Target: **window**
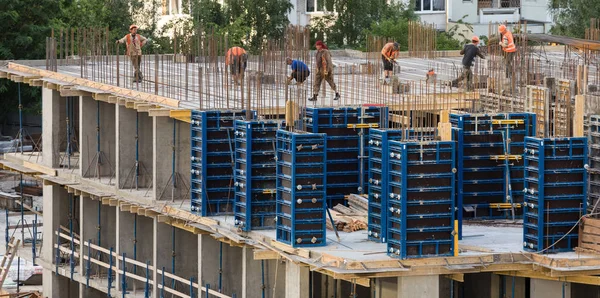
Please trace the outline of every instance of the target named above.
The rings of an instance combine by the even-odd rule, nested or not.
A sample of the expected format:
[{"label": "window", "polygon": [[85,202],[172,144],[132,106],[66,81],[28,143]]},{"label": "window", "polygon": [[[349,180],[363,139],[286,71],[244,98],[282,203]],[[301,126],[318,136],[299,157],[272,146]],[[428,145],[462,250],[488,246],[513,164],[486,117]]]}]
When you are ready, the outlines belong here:
[{"label": "window", "polygon": [[334,10],[334,0],[307,0],[307,2],[306,9],[307,13],[320,12],[333,12]]},{"label": "window", "polygon": [[445,0],[415,0],[415,11],[419,12],[440,11],[445,11]]}]

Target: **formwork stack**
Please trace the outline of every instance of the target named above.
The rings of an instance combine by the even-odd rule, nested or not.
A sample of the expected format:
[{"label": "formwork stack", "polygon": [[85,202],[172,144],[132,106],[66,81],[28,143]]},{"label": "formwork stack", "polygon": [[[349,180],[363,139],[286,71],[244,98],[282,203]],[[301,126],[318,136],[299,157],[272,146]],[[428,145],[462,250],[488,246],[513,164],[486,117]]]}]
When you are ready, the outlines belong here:
[{"label": "formwork stack", "polygon": [[235,145],[234,124],[236,120],[244,120],[245,111],[217,111],[192,111],[191,122],[191,211],[199,213],[203,216],[209,216],[233,214],[234,192],[235,190],[233,186],[234,174],[233,170],[235,159],[234,155]]},{"label": "formwork stack", "polygon": [[599,209],[598,202],[600,202],[600,116],[594,115],[588,117],[588,130],[587,130],[589,141],[589,167],[588,171],[589,175],[588,180],[588,213],[596,213]]},{"label": "formwork stack", "polygon": [[277,130],[277,202],[276,237],[277,241],[296,247],[319,246],[326,246],[326,206],[327,138],[325,134],[319,134],[300,132],[290,132],[283,130]]},{"label": "formwork stack", "polygon": [[266,229],[275,227],[276,205],[276,164],[275,160],[276,148],[276,134],[280,123],[272,121],[251,121],[235,120],[235,141],[236,145],[235,154],[235,205],[234,209],[235,217],[235,225],[244,231],[249,231],[253,229]]},{"label": "formwork stack", "polygon": [[401,259],[434,256],[449,256],[454,254],[455,186],[455,142],[451,141],[417,142],[406,142],[390,141],[389,146],[390,151],[389,168],[389,186],[390,194],[388,216],[388,255]]},{"label": "formwork stack", "polygon": [[330,208],[338,204],[344,204],[344,196],[353,193],[367,193],[368,166],[369,128],[387,127],[387,121],[388,107],[342,107],[340,108],[306,108],[305,115],[306,131],[313,133],[325,133],[327,138],[327,203]]},{"label": "formwork stack", "polygon": [[571,251],[578,245],[579,234],[571,231],[576,228],[580,218],[586,213],[587,173],[587,159],[588,149],[587,138],[582,137],[560,138],[539,138],[527,137],[525,141],[525,187],[523,191],[525,195],[523,246],[526,250],[546,253],[550,252]]},{"label": "formwork stack", "polygon": [[501,113],[497,114],[451,114],[450,118],[453,128],[453,137],[457,142],[456,161],[458,165],[457,188],[457,199],[459,227],[459,235],[462,235],[462,225],[463,217],[470,218],[492,219],[509,218],[514,214],[518,216],[522,214],[521,205],[523,201],[523,150],[525,137],[535,135],[536,115],[531,113]]},{"label": "formwork stack", "polygon": [[381,242],[386,242],[388,205],[389,195],[389,161],[390,157],[389,142],[395,140],[415,140],[418,138],[421,140],[433,140],[435,133],[435,129],[376,129],[372,128],[369,132],[369,163],[368,170],[369,174],[368,181],[368,191],[369,195],[368,212],[368,239],[372,241]]}]

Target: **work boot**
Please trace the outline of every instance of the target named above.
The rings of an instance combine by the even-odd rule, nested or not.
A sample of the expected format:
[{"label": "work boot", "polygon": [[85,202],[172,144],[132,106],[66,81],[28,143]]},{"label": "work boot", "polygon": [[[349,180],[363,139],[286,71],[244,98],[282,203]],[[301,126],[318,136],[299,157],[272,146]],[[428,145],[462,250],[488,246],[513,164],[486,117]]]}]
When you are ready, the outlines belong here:
[{"label": "work boot", "polygon": [[318,95],[314,94],[316,95],[313,95],[313,97],[308,99],[310,101],[317,101],[317,99]]},{"label": "work boot", "polygon": [[339,100],[340,99],[340,95],[337,91],[335,94],[334,100]]}]

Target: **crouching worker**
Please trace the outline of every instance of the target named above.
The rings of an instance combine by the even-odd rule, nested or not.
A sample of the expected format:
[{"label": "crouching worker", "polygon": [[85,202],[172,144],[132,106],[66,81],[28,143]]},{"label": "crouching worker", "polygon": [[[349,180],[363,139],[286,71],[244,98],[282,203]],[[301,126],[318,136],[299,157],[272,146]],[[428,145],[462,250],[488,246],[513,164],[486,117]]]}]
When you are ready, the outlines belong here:
[{"label": "crouching worker", "polygon": [[294,80],[299,84],[300,84],[304,83],[306,79],[310,76],[310,71],[307,65],[303,62],[299,60],[294,60],[288,57],[287,59],[286,57],[286,63],[291,66],[292,73],[291,74],[288,78],[287,83],[289,84]]}]

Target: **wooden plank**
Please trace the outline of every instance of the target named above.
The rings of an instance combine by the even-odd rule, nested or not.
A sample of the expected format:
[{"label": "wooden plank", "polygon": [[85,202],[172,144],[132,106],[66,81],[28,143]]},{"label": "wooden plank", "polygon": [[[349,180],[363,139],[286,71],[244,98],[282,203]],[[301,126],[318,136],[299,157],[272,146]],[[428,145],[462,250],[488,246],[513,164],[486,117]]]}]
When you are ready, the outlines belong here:
[{"label": "wooden plank", "polygon": [[254,260],[278,260],[280,257],[279,253],[275,251],[267,249],[254,249],[253,252]]},{"label": "wooden plank", "polygon": [[118,97],[116,96],[111,96],[113,95],[109,96],[108,95],[107,102],[113,104],[114,104],[118,102]]},{"label": "wooden plank", "polygon": [[582,236],[582,242],[585,243],[589,243],[593,244],[600,245],[600,236],[593,235],[587,234],[584,233]]},{"label": "wooden plank", "polygon": [[34,170],[40,173],[42,173],[51,176],[57,176],[57,171],[51,168],[46,167],[38,164],[27,161],[23,161],[23,166]]},{"label": "wooden plank", "polygon": [[160,108],[156,109],[149,109],[148,112],[149,116],[154,117],[169,117],[170,115],[170,111],[169,109],[165,109]]},{"label": "wooden plank", "polygon": [[0,79],[7,79],[8,77],[8,73],[4,71],[0,71]]},{"label": "wooden plank", "polygon": [[135,103],[136,105],[137,101],[129,99],[127,99],[125,103],[125,107],[128,108],[134,109],[135,107]]},{"label": "wooden plank", "polygon": [[440,137],[441,141],[452,141],[452,127],[451,123],[447,122],[448,123],[440,122],[438,124],[438,133]]},{"label": "wooden plank", "polygon": [[600,228],[600,220],[586,217],[583,222],[584,228],[591,226],[592,227]]},{"label": "wooden plank", "polygon": [[584,137],[584,125],[585,103],[585,95],[575,95],[575,106],[573,116],[573,137]]},{"label": "wooden plank", "polygon": [[600,228],[589,225],[587,223],[581,226],[583,226],[583,233],[586,234],[595,235],[600,236]]},{"label": "wooden plank", "polygon": [[54,80],[67,82],[72,85],[79,85],[90,88],[101,90],[112,94],[155,103],[175,107],[179,107],[179,101],[174,99],[129,89],[101,83],[62,73],[55,72],[22,65],[13,62],[9,62],[8,69],[25,73],[27,74],[36,75]]},{"label": "wooden plank", "polygon": [[119,205],[120,211],[124,212],[125,211],[129,211],[131,206],[132,206],[132,204],[124,202],[125,201],[121,201],[120,203],[119,201]]},{"label": "wooden plank", "polygon": [[278,242],[274,240],[271,240],[271,246],[272,246],[285,252],[290,254],[297,255],[304,258],[309,259],[310,259],[310,250],[306,249],[298,248],[294,248],[286,244]]},{"label": "wooden plank", "polygon": [[439,118],[440,118],[439,122],[445,123],[449,123],[450,121],[450,116],[449,110],[441,110],[439,114]]},{"label": "wooden plank", "polygon": [[115,198],[110,198],[109,201],[109,206],[114,207],[118,206],[119,202],[119,199]]},{"label": "wooden plank", "polygon": [[153,107],[153,105],[148,104],[144,104],[136,103],[135,109],[139,112],[148,112],[151,107]]},{"label": "wooden plank", "polygon": [[35,87],[42,87],[43,85],[43,81],[39,79],[33,79],[29,81],[30,86]]},{"label": "wooden plank", "polygon": [[460,273],[455,274],[447,275],[446,276],[446,277],[452,280],[460,282],[464,282],[464,274]]},{"label": "wooden plank", "polygon": [[111,198],[102,198],[101,201],[103,205],[110,205],[110,202]]},{"label": "wooden plank", "polygon": [[191,123],[191,110],[171,110],[170,113],[170,117],[187,123]]},{"label": "wooden plank", "polygon": [[170,224],[171,222],[171,217],[166,215],[159,215],[157,216],[157,220],[159,223],[163,223]]}]

